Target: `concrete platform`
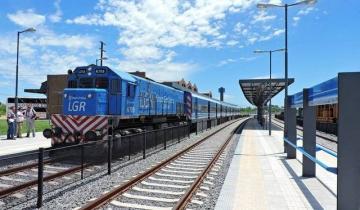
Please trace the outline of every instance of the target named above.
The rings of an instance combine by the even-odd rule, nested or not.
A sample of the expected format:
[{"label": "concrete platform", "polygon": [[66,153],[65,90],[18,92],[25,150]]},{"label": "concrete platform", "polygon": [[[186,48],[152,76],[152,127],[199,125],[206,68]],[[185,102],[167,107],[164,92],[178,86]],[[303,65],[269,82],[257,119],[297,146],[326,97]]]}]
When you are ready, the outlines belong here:
[{"label": "concrete platform", "polygon": [[[276,210],[285,209],[336,209],[336,175],[333,174],[321,168],[317,167],[318,178],[305,178],[301,176],[301,158],[288,160],[283,152],[282,130],[278,129],[273,131],[273,136],[268,136],[268,131],[260,128],[255,120],[251,120],[246,125],[240,138],[227,175],[215,208],[219,210],[237,209],[272,209]],[[334,163],[325,154],[319,153],[318,157],[322,158],[329,163]],[[297,157],[302,157],[299,153]]]},{"label": "concrete platform", "polygon": [[[12,155],[18,153],[22,153],[36,150],[41,147],[46,148],[51,147],[51,139],[47,139],[43,137],[42,132],[37,132],[35,138],[31,137],[27,138],[26,137],[20,138],[15,139],[17,140],[8,140],[7,141],[6,136],[0,136],[0,157],[4,157]],[[22,136],[26,136],[26,133],[25,135]]]}]

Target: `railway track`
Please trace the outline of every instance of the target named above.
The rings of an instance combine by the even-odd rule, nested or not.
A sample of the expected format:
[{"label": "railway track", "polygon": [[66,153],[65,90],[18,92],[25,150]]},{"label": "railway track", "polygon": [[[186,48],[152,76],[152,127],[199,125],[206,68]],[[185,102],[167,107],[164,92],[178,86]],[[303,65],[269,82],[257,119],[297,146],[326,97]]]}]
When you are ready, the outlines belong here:
[{"label": "railway track", "polygon": [[[116,186],[111,190],[103,193],[100,197],[89,200],[83,207],[77,208],[82,210],[97,209],[101,208],[108,209],[152,209],[157,210],[176,209],[195,208],[203,203],[202,199],[207,196],[205,192],[210,189],[205,185],[211,185],[217,170],[220,167],[217,162],[221,161],[223,153],[229,143],[233,138],[235,131],[242,129],[248,119],[242,119],[233,123],[239,123],[234,130],[232,123],[204,138],[169,158],[150,168],[129,180],[127,180],[124,184]],[[220,132],[228,133],[227,137],[223,137]]]},{"label": "railway track", "polygon": [[[5,170],[0,173],[0,206],[11,206],[23,201],[29,198],[36,196],[37,190],[38,178],[38,173],[37,164],[32,163],[22,166],[20,166]],[[49,159],[44,162],[44,174],[43,181],[46,182],[46,188],[51,189],[56,188],[77,179],[80,179],[82,175],[80,172],[82,168],[81,166],[75,166],[56,163],[51,163],[56,160]],[[90,172],[96,170],[96,168],[101,166],[91,166],[87,164],[82,167],[86,172]]]},{"label": "railway track", "polygon": [[[271,118],[273,119],[272,121],[274,124],[282,129],[284,128],[283,123],[283,122],[275,118]],[[333,142],[337,144],[337,140],[332,139],[322,135],[316,134],[317,137],[324,139],[328,141]],[[301,131],[302,133],[303,131],[303,129],[298,127],[297,126],[297,130]],[[297,134],[301,136],[303,135],[301,134]]]},{"label": "railway track", "polygon": [[[37,162],[30,162],[25,165],[18,165],[12,168],[4,169],[0,172],[0,209],[3,207],[10,207],[16,205],[29,199],[33,199],[37,194],[38,177]],[[84,164],[83,168],[78,165],[61,163],[61,158],[53,159],[49,158],[44,160],[43,180],[45,184],[46,191],[50,191],[71,183],[75,180],[80,180],[82,176],[81,172],[82,168],[84,172],[90,173],[94,171],[106,171],[107,169],[105,165],[96,165]]]},{"label": "railway track", "polygon": [[[332,139],[326,138],[324,136],[316,134],[317,138],[316,142],[317,144],[326,148],[334,152],[337,152],[337,141]],[[283,129],[283,123],[281,121],[277,120],[274,120],[272,121],[274,125],[282,129]],[[301,132],[302,132],[302,129],[296,128]],[[301,134],[297,134],[302,137],[302,133]]]}]

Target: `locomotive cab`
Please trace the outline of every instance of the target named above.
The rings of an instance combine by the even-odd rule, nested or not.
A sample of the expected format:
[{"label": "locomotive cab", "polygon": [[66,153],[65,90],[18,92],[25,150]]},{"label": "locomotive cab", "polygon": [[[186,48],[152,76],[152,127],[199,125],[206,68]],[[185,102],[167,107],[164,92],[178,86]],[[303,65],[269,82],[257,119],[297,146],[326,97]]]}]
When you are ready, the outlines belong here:
[{"label": "locomotive cab", "polygon": [[[74,72],[69,75],[68,88],[64,90],[64,100],[63,113],[66,115],[80,115],[84,116],[103,115],[121,115],[122,93],[128,91],[126,88],[128,84],[127,77],[123,80],[120,74],[120,77],[107,67],[91,65],[88,67],[79,67],[74,70]],[[78,100],[74,100],[75,95]]]},{"label": "locomotive cab", "polygon": [[109,68],[105,66],[99,66],[92,65],[83,67],[77,67],[73,72],[69,71],[68,80],[68,87],[64,89],[63,96],[63,114],[55,114],[50,117],[54,128],[44,131],[44,136],[48,138],[52,138],[52,145],[57,145],[61,143],[77,143],[86,140],[95,140],[107,138],[108,124],[109,116],[117,116],[121,115],[123,102],[122,93],[126,93],[126,89],[129,82],[133,82],[135,88],[135,82],[130,80],[124,74],[124,80],[120,74],[115,73]]}]

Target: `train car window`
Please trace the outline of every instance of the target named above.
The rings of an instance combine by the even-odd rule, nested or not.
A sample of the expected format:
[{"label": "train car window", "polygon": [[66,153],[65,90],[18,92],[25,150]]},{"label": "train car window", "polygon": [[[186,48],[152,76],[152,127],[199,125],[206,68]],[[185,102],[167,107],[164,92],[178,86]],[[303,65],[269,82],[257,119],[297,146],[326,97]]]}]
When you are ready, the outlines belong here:
[{"label": "train car window", "polygon": [[77,88],[77,81],[75,80],[69,80],[68,83],[68,88]]},{"label": "train car window", "polygon": [[127,86],[127,97],[134,97],[135,95],[135,85],[131,84],[128,83]]},{"label": "train car window", "polygon": [[81,78],[79,81],[79,88],[93,88],[93,79],[91,78]]},{"label": "train car window", "polygon": [[120,80],[118,79],[113,79],[115,80],[111,80],[111,92],[114,93],[121,93],[120,82]]},{"label": "train car window", "polygon": [[95,81],[95,88],[107,89],[108,87],[108,79],[106,78],[96,78]]}]

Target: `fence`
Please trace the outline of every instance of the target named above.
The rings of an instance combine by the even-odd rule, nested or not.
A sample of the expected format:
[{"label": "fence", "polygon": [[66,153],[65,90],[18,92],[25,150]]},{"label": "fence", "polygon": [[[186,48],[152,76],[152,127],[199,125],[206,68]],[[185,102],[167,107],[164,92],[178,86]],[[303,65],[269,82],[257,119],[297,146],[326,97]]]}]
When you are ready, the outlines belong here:
[{"label": "fence", "polygon": [[[337,77],[319,84],[310,88],[302,89],[304,90],[287,98],[289,106],[285,108],[287,113],[285,118],[286,128],[284,137],[285,145],[285,149],[288,158],[296,158],[296,149],[304,154],[302,169],[303,176],[313,177],[316,176],[316,163],[331,172],[337,173],[337,209],[359,209],[359,204],[360,184],[359,180],[360,174],[360,156],[358,155],[360,148],[360,143],[359,139],[360,133],[359,121],[360,117],[360,113],[358,109],[360,105],[360,95],[358,91],[360,88],[360,72],[353,72],[349,73],[339,73]],[[338,137],[338,143],[337,154],[328,153],[337,157],[337,168],[330,168],[316,158],[316,152],[317,148],[316,141],[316,129],[317,127],[315,106],[338,103],[338,116],[336,133]],[[296,143],[297,139],[296,128],[296,108],[303,107],[303,147],[297,147]]]},{"label": "fence", "polygon": [[[10,186],[3,185],[4,189],[0,189],[0,199],[6,199],[6,204],[12,206],[31,199],[37,198],[37,207],[42,207],[43,195],[45,194],[97,173],[105,172],[110,175],[113,168],[119,166],[128,161],[133,159],[146,158],[148,155],[160,150],[165,150],[169,146],[178,143],[183,139],[190,136],[190,125],[181,125],[157,130],[149,131],[123,136],[117,135],[109,136],[109,140],[104,140],[84,143],[63,147],[47,149],[40,148],[38,152],[24,154],[9,158],[0,159],[1,164],[0,169],[0,176],[8,176],[16,173],[21,175],[25,175],[25,170],[27,179],[14,185]],[[7,196],[19,190],[25,190],[27,195],[23,198],[10,200]],[[116,161],[116,165],[112,164]]]}]

